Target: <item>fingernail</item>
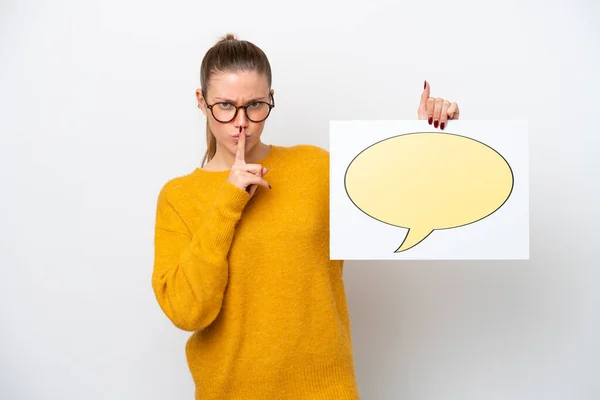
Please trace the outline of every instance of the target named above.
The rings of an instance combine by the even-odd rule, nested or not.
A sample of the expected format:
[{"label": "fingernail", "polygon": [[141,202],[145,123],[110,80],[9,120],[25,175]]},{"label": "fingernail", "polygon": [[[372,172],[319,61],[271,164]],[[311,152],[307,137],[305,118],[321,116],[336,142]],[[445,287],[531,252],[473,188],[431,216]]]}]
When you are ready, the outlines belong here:
[{"label": "fingernail", "polygon": [[424,89],[426,89],[427,83],[428,82],[424,81]]},{"label": "fingernail", "polygon": [[434,123],[434,127],[437,128],[438,128],[439,121],[437,120],[435,120]]},{"label": "fingernail", "polygon": [[441,130],[443,130],[445,126],[445,122],[441,122],[440,125]]},{"label": "fingernail", "polygon": [[433,119],[432,117],[431,117],[428,118],[428,122],[431,126]]},{"label": "fingernail", "polygon": [[269,183],[269,188],[272,189],[271,185]]}]

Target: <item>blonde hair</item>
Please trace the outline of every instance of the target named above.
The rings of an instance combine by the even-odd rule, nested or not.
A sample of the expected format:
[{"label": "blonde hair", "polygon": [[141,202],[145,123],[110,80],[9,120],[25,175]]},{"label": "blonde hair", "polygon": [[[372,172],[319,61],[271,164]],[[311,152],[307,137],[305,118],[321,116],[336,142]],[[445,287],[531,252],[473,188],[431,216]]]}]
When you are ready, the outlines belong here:
[{"label": "blonde hair", "polygon": [[[272,76],[270,64],[264,52],[258,47],[252,43],[244,40],[238,40],[234,34],[227,33],[206,53],[202,61],[200,71],[200,83],[202,90],[202,95],[206,100],[207,90],[212,74],[219,72],[235,72],[242,71],[249,72],[251,71],[266,75],[269,89],[271,88],[272,80]],[[214,157],[216,150],[216,139],[209,126],[209,120],[207,117],[206,130],[207,149],[203,157],[201,166],[203,166]]]}]

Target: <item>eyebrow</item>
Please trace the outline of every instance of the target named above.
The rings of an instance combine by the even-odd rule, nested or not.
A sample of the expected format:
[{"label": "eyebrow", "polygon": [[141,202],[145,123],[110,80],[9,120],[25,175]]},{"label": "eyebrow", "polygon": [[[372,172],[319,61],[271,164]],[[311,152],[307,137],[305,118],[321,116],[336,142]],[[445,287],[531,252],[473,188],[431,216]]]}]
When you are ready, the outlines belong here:
[{"label": "eyebrow", "polygon": [[[265,97],[254,97],[247,101],[246,104],[249,104],[258,101],[267,101],[269,100]],[[233,100],[221,97],[215,96],[215,100],[217,101],[221,101],[229,103],[235,103],[235,101]]]}]

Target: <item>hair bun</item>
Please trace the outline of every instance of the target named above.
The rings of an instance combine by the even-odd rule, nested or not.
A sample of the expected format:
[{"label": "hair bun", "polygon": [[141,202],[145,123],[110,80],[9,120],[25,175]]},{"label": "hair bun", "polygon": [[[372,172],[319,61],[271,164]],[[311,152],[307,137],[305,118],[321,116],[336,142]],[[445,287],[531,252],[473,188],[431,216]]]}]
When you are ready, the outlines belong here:
[{"label": "hair bun", "polygon": [[220,42],[230,41],[237,40],[236,36],[232,33],[228,33],[222,37],[221,38],[219,41]]}]

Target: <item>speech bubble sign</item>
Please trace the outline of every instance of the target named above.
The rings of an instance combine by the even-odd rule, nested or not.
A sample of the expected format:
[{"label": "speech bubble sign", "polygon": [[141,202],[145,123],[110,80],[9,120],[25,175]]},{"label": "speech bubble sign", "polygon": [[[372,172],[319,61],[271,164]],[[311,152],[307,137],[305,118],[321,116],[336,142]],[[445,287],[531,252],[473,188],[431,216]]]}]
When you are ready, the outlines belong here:
[{"label": "speech bubble sign", "polygon": [[481,142],[461,135],[435,132],[417,132],[395,136],[375,143],[358,154],[350,163],[345,175],[346,193],[357,208],[374,219],[394,226],[409,229],[405,238],[395,252],[403,252],[417,245],[435,230],[455,228],[476,222],[490,215],[503,206],[513,191],[514,177],[509,164],[497,151]]}]

